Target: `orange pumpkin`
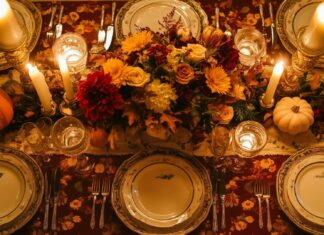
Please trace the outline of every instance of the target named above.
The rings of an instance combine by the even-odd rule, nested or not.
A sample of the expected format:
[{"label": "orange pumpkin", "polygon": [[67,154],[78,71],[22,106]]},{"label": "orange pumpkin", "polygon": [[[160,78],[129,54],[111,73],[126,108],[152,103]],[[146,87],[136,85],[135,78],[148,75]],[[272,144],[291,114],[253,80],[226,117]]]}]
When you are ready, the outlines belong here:
[{"label": "orange pumpkin", "polygon": [[2,130],[7,126],[9,125],[13,118],[14,113],[13,106],[11,99],[5,91],[3,91],[0,87],[0,130]]},{"label": "orange pumpkin", "polygon": [[98,128],[93,128],[90,133],[90,141],[91,145],[96,147],[99,148],[104,148],[106,144],[107,133],[104,129]]}]

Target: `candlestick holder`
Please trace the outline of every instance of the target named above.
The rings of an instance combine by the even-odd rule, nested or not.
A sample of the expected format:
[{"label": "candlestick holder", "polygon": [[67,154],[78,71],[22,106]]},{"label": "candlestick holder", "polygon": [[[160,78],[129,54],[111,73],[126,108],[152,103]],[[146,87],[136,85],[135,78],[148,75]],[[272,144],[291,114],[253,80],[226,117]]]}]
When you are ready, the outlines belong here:
[{"label": "candlestick holder", "polygon": [[70,100],[66,97],[66,93],[64,93],[63,98],[63,100],[60,105],[59,108],[60,113],[65,116],[79,116],[81,113],[81,111],[78,106],[77,101],[75,98],[71,100]]},{"label": "candlestick holder", "polygon": [[41,107],[41,112],[43,116],[48,116],[46,117],[54,116],[56,113],[57,104],[53,101],[51,101],[51,110],[49,111],[45,111],[43,107]]},{"label": "candlestick holder", "polygon": [[263,99],[264,100],[265,93],[264,93],[260,96],[259,100],[260,106],[264,109],[270,109],[274,107],[275,101],[273,97],[271,101],[269,104],[264,103]]}]

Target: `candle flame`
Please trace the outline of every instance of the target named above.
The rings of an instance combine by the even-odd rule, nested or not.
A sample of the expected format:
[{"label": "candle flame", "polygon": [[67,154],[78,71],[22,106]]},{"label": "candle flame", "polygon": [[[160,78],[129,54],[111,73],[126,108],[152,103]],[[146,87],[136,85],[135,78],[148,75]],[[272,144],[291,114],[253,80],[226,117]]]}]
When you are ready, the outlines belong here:
[{"label": "candle flame", "polygon": [[318,20],[322,23],[324,24],[324,3],[321,3],[317,8],[316,12],[317,11]]},{"label": "candle flame", "polygon": [[284,62],[282,61],[278,61],[280,62],[277,62],[273,70],[273,73],[277,74],[281,74],[278,76],[281,76],[282,72],[283,74],[284,66]]},{"label": "candle flame", "polygon": [[10,8],[10,6],[6,0],[0,0],[0,18],[1,18],[7,15],[8,12]]},{"label": "candle flame", "polygon": [[31,70],[33,67],[29,62],[26,66],[28,70]]}]

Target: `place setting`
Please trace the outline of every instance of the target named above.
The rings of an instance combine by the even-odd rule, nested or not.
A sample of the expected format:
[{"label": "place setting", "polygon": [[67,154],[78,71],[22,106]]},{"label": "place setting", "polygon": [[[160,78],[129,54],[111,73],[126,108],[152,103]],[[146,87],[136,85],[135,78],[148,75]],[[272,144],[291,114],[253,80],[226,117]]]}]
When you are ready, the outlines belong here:
[{"label": "place setting", "polygon": [[204,0],[57,1],[0,0],[0,235],[13,234],[278,234],[324,234],[324,170],[324,98],[324,83],[322,58],[324,54],[324,2],[316,0],[224,1],[211,2]]}]

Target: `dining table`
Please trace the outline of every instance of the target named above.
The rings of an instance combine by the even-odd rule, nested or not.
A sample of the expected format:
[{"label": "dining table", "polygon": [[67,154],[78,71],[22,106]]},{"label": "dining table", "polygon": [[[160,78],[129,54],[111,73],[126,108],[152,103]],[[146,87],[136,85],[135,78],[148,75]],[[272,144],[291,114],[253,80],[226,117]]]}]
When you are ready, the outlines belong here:
[{"label": "dining table", "polygon": [[[35,121],[35,117],[29,117],[25,111],[17,110],[15,121],[4,130],[0,132],[0,144],[26,152],[39,164],[42,170],[59,168],[61,172],[57,214],[58,227],[56,231],[43,231],[43,221],[46,202],[42,202],[37,212],[29,222],[13,234],[20,235],[56,234],[87,235],[120,235],[137,234],[125,226],[116,214],[109,198],[105,209],[106,219],[103,229],[89,227],[90,223],[92,207],[92,177],[96,175],[108,175],[112,180],[121,164],[138,152],[159,147],[169,147],[187,152],[195,158],[206,167],[207,171],[211,174],[215,161],[207,140],[194,147],[187,141],[189,133],[185,128],[166,141],[144,136],[142,146],[130,145],[126,134],[119,128],[119,137],[113,148],[100,148],[89,145],[81,155],[65,155],[52,149],[47,151],[39,151],[30,147],[24,138],[19,135],[20,126],[26,121]],[[227,171],[225,204],[226,214],[226,227],[216,232],[212,232],[212,220],[213,214],[211,209],[205,220],[190,234],[201,235],[235,235],[246,234],[297,235],[308,234],[293,223],[282,210],[277,199],[276,190],[277,174],[282,164],[292,155],[303,148],[324,146],[324,136],[323,129],[324,118],[323,113],[316,117],[322,128],[314,127],[299,135],[292,135],[282,132],[272,123],[265,126],[268,136],[266,147],[254,157],[246,159],[247,163],[241,172]],[[93,0],[89,1],[71,0],[62,1],[32,0],[42,16],[40,36],[35,47],[31,52],[30,60],[49,76],[48,84],[54,99],[62,95],[63,84],[53,76],[57,70],[54,60],[51,46],[46,39],[46,34],[53,4],[65,5],[62,17],[63,32],[75,32],[83,36],[88,46],[88,51],[96,43],[100,21],[101,6],[105,5],[106,11],[103,25],[109,25],[112,17],[111,13],[112,1],[103,0],[97,1]],[[271,1],[275,14],[282,0],[197,0],[201,7],[206,12],[210,24],[215,24],[215,6],[220,7],[220,26],[229,25],[234,31],[244,26],[251,26],[261,29],[262,25],[259,12],[259,4],[267,5]],[[259,178],[270,183],[270,211],[272,223],[272,229],[269,233],[266,226],[259,228],[258,219],[258,203],[253,187],[253,182]],[[268,42],[268,55],[275,57],[279,55],[289,59],[291,55],[280,42],[272,49]],[[93,68],[105,61],[109,52],[105,52],[97,54],[89,54],[88,61],[88,66]],[[268,36],[271,32],[270,14],[265,6],[265,25]],[[229,159],[239,158],[233,149],[227,149],[224,158]],[[128,1],[116,0],[116,13]],[[80,159],[86,161],[87,170],[80,170]],[[96,203],[98,217],[103,198],[99,198]],[[0,71],[0,75],[10,73],[11,69]],[[262,214],[266,217],[266,207],[262,206]],[[117,46],[118,41],[114,40],[113,47]],[[61,116],[57,115],[52,118],[57,119]],[[221,208],[217,206],[219,216]]]}]

